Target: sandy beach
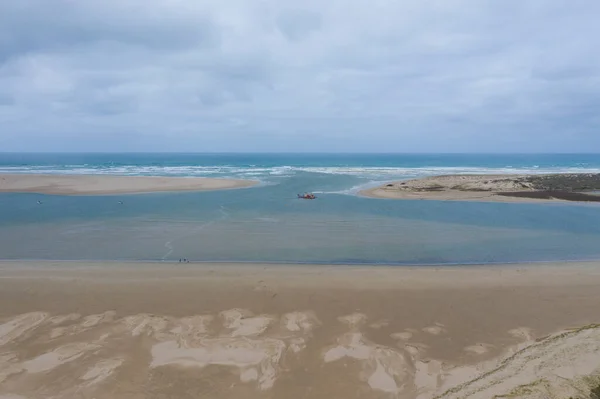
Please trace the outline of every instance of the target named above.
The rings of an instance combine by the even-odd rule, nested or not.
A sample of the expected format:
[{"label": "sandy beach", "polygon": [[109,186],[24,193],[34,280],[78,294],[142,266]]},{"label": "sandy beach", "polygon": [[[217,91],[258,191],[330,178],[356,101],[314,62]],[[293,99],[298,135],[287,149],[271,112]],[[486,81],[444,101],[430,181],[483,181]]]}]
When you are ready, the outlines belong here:
[{"label": "sandy beach", "polygon": [[596,192],[600,186],[600,176],[593,174],[558,174],[556,175],[454,175],[436,176],[404,181],[389,183],[370,189],[361,191],[360,195],[372,198],[388,199],[421,200],[463,201],[502,202],[600,202],[600,196],[586,193],[591,191]]},{"label": "sandy beach", "polygon": [[100,195],[182,191],[206,191],[232,189],[249,187],[259,184],[255,181],[228,179],[196,178],[166,177],[119,176],[105,175],[61,175],[55,174],[51,175],[35,174],[0,174],[0,192],[10,192],[33,193],[64,195]]},{"label": "sandy beach", "polygon": [[600,266],[599,262],[465,267],[372,267],[206,264],[42,262],[0,261],[0,398],[309,398],[554,398],[583,397],[597,384],[600,359],[600,290]]}]

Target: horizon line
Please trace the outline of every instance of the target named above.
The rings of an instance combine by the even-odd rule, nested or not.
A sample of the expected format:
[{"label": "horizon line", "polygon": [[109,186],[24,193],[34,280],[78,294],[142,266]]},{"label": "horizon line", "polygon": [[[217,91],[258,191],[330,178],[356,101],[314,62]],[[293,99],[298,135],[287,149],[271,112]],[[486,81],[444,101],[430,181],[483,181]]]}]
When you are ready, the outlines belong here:
[{"label": "horizon line", "polygon": [[258,151],[246,152],[234,151],[230,152],[224,151],[188,152],[190,151],[0,151],[0,154],[21,154],[40,155],[51,154],[62,155],[73,154],[86,155],[121,154],[125,155],[130,154],[153,154],[160,155],[164,154],[183,155],[600,155],[600,152],[369,152],[330,152],[326,151],[322,152],[284,151],[268,151],[262,152]]}]

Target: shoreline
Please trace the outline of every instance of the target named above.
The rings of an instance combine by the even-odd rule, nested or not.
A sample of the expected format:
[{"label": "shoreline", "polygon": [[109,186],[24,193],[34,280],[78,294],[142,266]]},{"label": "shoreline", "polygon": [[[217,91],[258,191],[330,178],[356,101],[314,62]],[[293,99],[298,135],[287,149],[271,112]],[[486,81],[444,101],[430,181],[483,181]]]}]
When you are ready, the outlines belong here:
[{"label": "shoreline", "polygon": [[505,267],[416,267],[243,264],[195,264],[58,261],[0,261],[0,396],[33,399],[52,396],[61,399],[81,395],[102,399],[144,396],[264,399],[272,397],[305,398],[308,386],[314,399],[341,397],[353,399],[398,398],[489,398],[495,395],[537,399],[549,390],[562,398],[589,391],[600,378],[600,328],[597,307],[600,302],[600,261],[567,263],[549,262],[542,265],[510,264]]},{"label": "shoreline", "polygon": [[247,261],[189,260],[189,262],[179,262],[175,260],[165,260],[157,259],[153,260],[143,259],[134,260],[110,259],[50,259],[22,258],[16,259],[0,258],[0,266],[13,263],[24,264],[60,264],[113,265],[121,266],[126,265],[131,265],[191,267],[217,266],[232,267],[259,267],[308,268],[364,268],[375,269],[379,268],[386,269],[420,269],[443,268],[454,269],[471,268],[475,269],[496,268],[509,269],[513,267],[520,269],[530,267],[562,267],[570,265],[584,266],[600,263],[600,258],[556,260],[507,261],[489,262],[485,263],[481,262],[425,263],[392,263],[370,262],[356,263],[342,262],[338,263],[332,262],[304,262],[282,261]]},{"label": "shoreline", "polygon": [[137,194],[167,192],[189,192],[227,190],[254,187],[260,182],[249,180],[201,178],[197,177],[132,176],[110,175],[84,175],[62,174],[10,174],[0,173],[0,193],[32,193],[54,195],[102,195]]},{"label": "shoreline", "polygon": [[539,175],[445,175],[393,182],[360,191],[357,195],[369,198],[382,199],[415,200],[462,201],[487,202],[534,203],[587,203],[600,202],[600,195],[589,194],[585,192],[596,192],[600,187],[600,174],[541,174]]}]

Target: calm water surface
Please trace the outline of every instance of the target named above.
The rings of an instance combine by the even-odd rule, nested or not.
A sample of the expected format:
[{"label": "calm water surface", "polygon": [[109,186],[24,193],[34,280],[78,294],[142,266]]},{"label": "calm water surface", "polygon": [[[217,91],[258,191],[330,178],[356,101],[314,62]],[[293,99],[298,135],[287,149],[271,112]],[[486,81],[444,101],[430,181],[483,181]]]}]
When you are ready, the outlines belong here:
[{"label": "calm water surface", "polygon": [[[251,261],[349,263],[438,264],[591,259],[600,258],[600,209],[597,205],[533,204],[375,200],[355,196],[360,189],[394,180],[449,173],[507,173],[600,172],[600,155],[380,155],[322,154],[316,155],[154,154],[0,154],[0,172],[21,173],[59,173],[230,177],[260,180],[261,185],[251,189],[217,192],[75,197],[28,194],[0,194],[0,259],[76,259],[177,260],[181,258],[203,261]],[[296,193],[313,191],[320,197],[315,201],[297,200]]]}]

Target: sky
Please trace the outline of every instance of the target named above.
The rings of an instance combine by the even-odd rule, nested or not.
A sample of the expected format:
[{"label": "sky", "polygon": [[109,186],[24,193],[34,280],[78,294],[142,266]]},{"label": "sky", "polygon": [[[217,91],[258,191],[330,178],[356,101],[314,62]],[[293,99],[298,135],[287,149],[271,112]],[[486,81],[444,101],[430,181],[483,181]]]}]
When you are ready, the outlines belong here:
[{"label": "sky", "polygon": [[600,23],[600,1],[586,0],[203,0],[20,0],[0,2],[0,151],[45,151],[330,152],[600,152]]}]

